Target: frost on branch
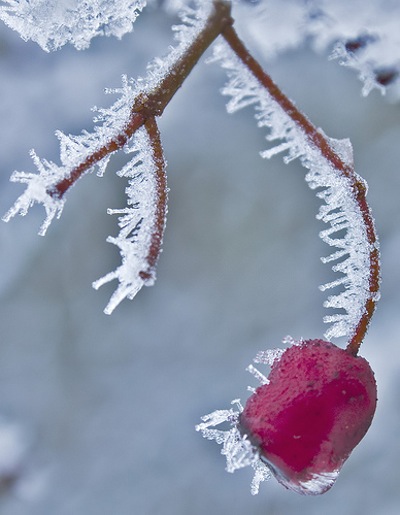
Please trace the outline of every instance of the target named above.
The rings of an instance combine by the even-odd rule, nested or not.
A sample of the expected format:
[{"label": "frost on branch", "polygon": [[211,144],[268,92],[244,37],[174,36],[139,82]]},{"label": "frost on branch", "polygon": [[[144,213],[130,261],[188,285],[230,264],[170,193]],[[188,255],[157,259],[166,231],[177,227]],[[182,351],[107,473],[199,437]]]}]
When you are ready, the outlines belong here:
[{"label": "frost on branch", "polygon": [[[181,13],[182,25],[173,27],[178,44],[171,48],[165,57],[156,59],[149,64],[146,75],[135,80],[122,77],[122,88],[108,89],[106,93],[119,94],[118,98],[110,108],[93,108],[96,113],[94,120],[97,124],[92,133],[85,131],[77,136],[64,134],[58,130],[57,136],[60,141],[60,152],[61,166],[45,160],[40,160],[33,152],[34,160],[40,174],[14,172],[12,181],[28,183],[28,187],[2,219],[7,221],[17,214],[25,215],[30,207],[37,202],[43,204],[47,215],[39,234],[44,234],[53,218],[60,215],[64,202],[64,193],[84,174],[97,169],[97,175],[103,175],[111,154],[119,150],[133,155],[132,159],[118,174],[129,179],[129,185],[126,191],[128,196],[128,208],[109,210],[109,214],[118,214],[120,232],[117,237],[111,237],[107,240],[119,247],[122,259],[122,265],[93,284],[95,288],[116,278],[120,283],[104,312],[111,313],[123,298],[133,298],[142,286],[153,284],[155,277],[155,267],[161,248],[162,237],[165,224],[167,192],[165,174],[165,165],[157,127],[153,117],[160,114],[161,105],[157,105],[156,113],[152,114],[151,108],[144,113],[143,108],[149,99],[165,93],[165,79],[173,75],[183,55],[202,31],[213,8],[212,3],[198,1],[195,9],[186,9]],[[136,131],[144,125],[147,130]]]},{"label": "frost on branch", "polygon": [[366,96],[374,89],[378,89],[384,94],[387,86],[394,82],[398,75],[400,68],[400,56],[399,52],[400,38],[400,32],[397,27],[400,14],[400,3],[389,0],[374,0],[367,3],[361,1],[349,2],[343,0],[332,2],[325,0],[317,7],[322,7],[322,12],[320,16],[310,17],[308,31],[314,38],[314,43],[317,48],[333,48],[332,58],[338,58],[340,63],[355,70],[363,84],[362,94]]},{"label": "frost on branch", "polygon": [[143,0],[89,0],[85,1],[71,0],[3,0],[7,5],[0,8],[0,17],[9,27],[18,32],[25,41],[30,40],[34,41],[47,51],[56,50],[67,43],[74,45],[79,51],[88,47],[92,38],[99,35],[114,36],[120,38],[132,29],[132,25],[139,13],[147,3]]},{"label": "frost on branch", "polygon": [[40,174],[21,172],[15,171],[11,176],[10,180],[13,182],[18,182],[27,184],[26,191],[18,198],[14,204],[3,217],[3,220],[7,222],[17,214],[26,215],[30,207],[35,203],[39,203],[44,206],[46,213],[46,217],[39,230],[39,234],[43,236],[54,217],[60,218],[64,204],[64,199],[54,198],[49,194],[49,191],[62,175],[62,168],[53,163],[46,160],[41,160],[32,149],[31,154],[32,158]]},{"label": "frost on branch", "polygon": [[[365,303],[370,296],[369,285],[370,248],[363,218],[355,193],[349,179],[333,166],[292,119],[260,84],[225,43],[221,41],[215,49],[214,60],[220,61],[227,72],[230,80],[223,90],[223,94],[231,97],[227,105],[228,112],[233,113],[240,109],[251,105],[255,107],[258,126],[269,128],[268,141],[281,140],[277,145],[261,153],[262,157],[269,158],[280,152],[287,152],[284,160],[286,164],[298,157],[308,170],[306,179],[310,187],[317,190],[317,195],[324,203],[319,212],[318,218],[331,226],[327,230],[321,231],[320,236],[327,244],[338,248],[332,254],[322,260],[326,263],[333,263],[332,270],[341,274],[338,279],[320,288],[325,290],[342,286],[342,291],[329,297],[323,306],[338,309],[339,313],[327,316],[323,321],[333,324],[325,334],[327,339],[343,336],[352,336],[364,310]],[[326,138],[331,147],[346,165],[353,167],[352,148],[348,140],[334,140]]]},{"label": "frost on branch", "polygon": [[[27,184],[26,190],[16,201],[9,211],[4,215],[3,220],[8,221],[17,214],[26,215],[29,208],[36,203],[44,205],[46,216],[38,234],[44,235],[54,217],[60,217],[65,202],[64,198],[60,198],[55,189],[57,184],[67,177],[88,158],[123,131],[130,112],[135,93],[128,83],[127,79],[123,78],[123,87],[109,92],[117,92],[121,95],[109,109],[99,109],[96,121],[102,120],[102,125],[96,125],[92,134],[85,130],[79,135],[67,135],[57,130],[56,135],[60,142],[60,154],[61,166],[45,159],[40,159],[32,149],[31,153],[34,163],[39,173],[14,172],[11,177],[11,181]],[[97,174],[101,176],[104,172],[109,160],[109,154],[89,168],[90,171],[97,168]]]},{"label": "frost on branch", "polygon": [[107,213],[119,215],[118,222],[120,231],[117,237],[108,237],[107,241],[119,247],[122,263],[117,269],[93,283],[95,289],[110,281],[117,279],[119,284],[105,309],[105,314],[111,314],[117,305],[125,298],[132,299],[144,285],[149,286],[155,283],[155,267],[160,249],[165,224],[167,191],[163,165],[161,170],[157,168],[154,145],[145,129],[141,128],[137,132],[132,142],[124,148],[125,152],[134,154],[133,158],[118,172],[119,176],[129,178],[129,184],[126,191],[128,199],[128,207],[121,209],[109,209]]}]

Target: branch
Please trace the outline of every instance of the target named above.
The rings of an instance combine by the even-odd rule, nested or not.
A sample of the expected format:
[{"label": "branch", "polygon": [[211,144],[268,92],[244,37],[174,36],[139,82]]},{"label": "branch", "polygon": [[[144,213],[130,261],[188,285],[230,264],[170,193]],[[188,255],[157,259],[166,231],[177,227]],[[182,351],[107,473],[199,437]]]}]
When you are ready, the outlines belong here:
[{"label": "branch", "polygon": [[325,135],[312,124],[282,92],[279,88],[263,70],[259,64],[251,55],[240,39],[232,26],[227,26],[221,34],[231,49],[240,60],[272,98],[290,118],[296,126],[304,135],[310,146],[315,148],[340,177],[345,178],[360,211],[367,241],[369,254],[368,259],[369,263],[368,294],[364,305],[363,312],[348,343],[347,351],[356,356],[367,330],[379,297],[380,271],[378,242],[370,209],[366,200],[366,185],[356,173],[353,166],[346,163],[333,147]]},{"label": "branch", "polygon": [[117,279],[119,284],[104,311],[109,315],[124,298],[132,299],[142,287],[154,284],[156,266],[161,249],[165,226],[167,209],[167,194],[166,165],[163,154],[158,128],[154,118],[149,118],[143,127],[135,134],[134,139],[128,150],[134,156],[118,174],[129,179],[129,186],[125,189],[128,196],[128,207],[121,209],[109,209],[107,213],[119,215],[118,222],[121,229],[117,237],[108,237],[107,241],[119,247],[122,263],[115,271],[109,273],[92,284],[95,289],[112,280]]},{"label": "branch", "polygon": [[156,197],[156,203],[154,220],[149,249],[148,253],[146,257],[147,267],[139,272],[139,277],[145,281],[154,280],[156,265],[161,251],[161,247],[164,234],[167,211],[167,194],[168,196],[166,169],[166,165],[161,143],[159,130],[155,118],[149,118],[146,122],[145,127],[149,138],[153,156],[153,160],[155,167]]},{"label": "branch", "polygon": [[215,0],[211,12],[202,29],[197,36],[171,66],[160,82],[152,90],[144,92],[137,97],[131,108],[130,116],[123,130],[104,145],[71,170],[69,175],[56,184],[47,194],[60,199],[80,177],[97,163],[112,153],[123,148],[139,127],[145,124],[147,120],[152,119],[161,115],[177,91],[186,79],[200,58],[225,27],[233,23],[230,13],[231,9],[230,3],[222,0]]}]

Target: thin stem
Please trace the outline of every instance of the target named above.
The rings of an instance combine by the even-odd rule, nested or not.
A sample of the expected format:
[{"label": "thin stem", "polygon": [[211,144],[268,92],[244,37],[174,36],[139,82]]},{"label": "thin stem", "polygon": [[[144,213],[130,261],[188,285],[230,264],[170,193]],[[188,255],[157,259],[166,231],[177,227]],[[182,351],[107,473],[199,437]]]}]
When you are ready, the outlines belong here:
[{"label": "thin stem", "polygon": [[143,280],[147,280],[153,278],[156,265],[161,251],[161,247],[165,228],[165,223],[167,211],[167,198],[168,192],[167,187],[166,166],[158,127],[154,117],[148,119],[145,124],[146,131],[149,137],[153,156],[153,161],[156,167],[155,175],[156,183],[156,196],[157,200],[149,250],[147,255],[146,260],[148,266],[146,270],[139,271],[139,275]]},{"label": "thin stem", "polygon": [[366,187],[355,172],[353,167],[345,163],[335,151],[322,133],[295,106],[264,71],[260,65],[251,55],[238,36],[233,26],[228,25],[223,31],[222,36],[236,55],[285,112],[303,132],[311,145],[318,149],[323,157],[337,170],[339,174],[349,179],[350,185],[361,213],[369,246],[369,294],[365,304],[363,313],[347,346],[347,351],[356,356],[363,340],[375,309],[379,292],[380,278],[380,268],[378,244],[371,212],[366,200]]},{"label": "thin stem", "polygon": [[49,194],[54,197],[61,198],[76,181],[86,172],[97,163],[110,154],[122,148],[139,128],[145,123],[145,119],[142,114],[132,111],[128,122],[123,132],[119,134],[99,149],[88,156],[78,165],[72,169],[68,177],[64,178],[53,187]]},{"label": "thin stem", "polygon": [[214,0],[213,8],[202,30],[178,59],[171,66],[170,70],[154,89],[137,97],[131,109],[130,116],[123,130],[102,147],[85,158],[81,163],[71,170],[68,176],[53,186],[49,194],[54,197],[61,198],[76,181],[86,172],[97,163],[112,153],[122,148],[134,134],[146,121],[162,114],[164,110],[190,73],[200,58],[212,43],[221,33],[225,27],[233,23],[231,16],[231,3],[223,0]]}]

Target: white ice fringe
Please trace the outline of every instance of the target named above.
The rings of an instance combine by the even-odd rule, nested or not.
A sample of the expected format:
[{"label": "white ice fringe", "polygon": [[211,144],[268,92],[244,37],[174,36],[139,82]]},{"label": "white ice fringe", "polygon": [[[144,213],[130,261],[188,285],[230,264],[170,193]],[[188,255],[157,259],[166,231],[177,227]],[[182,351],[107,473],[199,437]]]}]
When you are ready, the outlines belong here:
[{"label": "white ice fringe", "polygon": [[[226,459],[226,471],[232,473],[239,469],[249,466],[251,466],[254,473],[251,485],[251,491],[252,495],[258,494],[261,482],[269,480],[271,476],[271,471],[267,465],[261,460],[259,452],[257,448],[253,446],[247,436],[242,434],[239,429],[239,419],[243,409],[240,399],[235,399],[230,403],[235,407],[227,410],[218,410],[206,415],[201,418],[202,422],[195,427],[196,431],[201,432],[202,436],[209,440],[215,440],[217,444],[222,445],[221,453]],[[253,362],[257,364],[267,365],[272,367],[274,363],[278,361],[284,352],[284,349],[270,349],[258,352]],[[269,383],[269,379],[261,372],[252,364],[245,369],[251,373],[258,383],[258,387]],[[291,345],[295,345],[301,343],[288,336],[283,341]],[[256,389],[249,386],[248,390],[254,393]]]},{"label": "white ice fringe", "polygon": [[[325,317],[324,322],[333,324],[324,335],[327,339],[352,335],[361,316],[369,293],[369,254],[370,248],[361,211],[354,195],[348,179],[344,177],[324,158],[316,147],[312,145],[302,131],[258,82],[223,40],[215,46],[213,61],[218,61],[227,71],[229,80],[221,93],[231,97],[227,104],[228,112],[233,113],[244,107],[254,105],[258,127],[267,127],[269,132],[266,138],[270,141],[282,140],[277,145],[261,153],[262,157],[269,158],[283,151],[287,152],[283,159],[286,164],[298,157],[308,170],[305,178],[311,189],[317,189],[317,195],[324,203],[316,217],[331,226],[327,230],[321,231],[320,236],[324,242],[339,249],[326,258],[322,258],[323,262],[335,262],[332,268],[334,272],[341,272],[341,277],[331,283],[321,286],[322,290],[343,286],[343,291],[327,298],[324,307],[339,309],[339,313]],[[353,165],[352,147],[349,140],[337,140],[326,138],[345,164]]]},{"label": "white ice fringe", "polygon": [[[121,209],[108,209],[109,215],[117,214],[120,231],[117,237],[108,236],[107,241],[119,247],[122,263],[115,271],[109,273],[92,284],[95,289],[112,280],[117,279],[119,284],[104,311],[107,314],[111,314],[118,304],[126,298],[133,299],[143,285],[149,286],[154,284],[155,278],[155,270],[149,270],[148,258],[153,234],[158,202],[157,193],[157,168],[154,162],[152,144],[145,128],[140,128],[136,133],[131,144],[123,149],[128,153],[134,153],[133,157],[121,170],[118,175],[129,179],[129,186],[125,189],[128,199],[128,207]],[[140,272],[150,272],[150,277],[142,278]]]},{"label": "white ice fringe", "polygon": [[[4,215],[3,220],[8,221],[17,214],[25,215],[30,207],[37,202],[43,205],[47,215],[39,234],[44,235],[52,220],[55,216],[60,217],[64,202],[49,194],[57,183],[69,175],[72,170],[117,136],[124,133],[124,128],[128,122],[135,99],[140,95],[146,96],[155,89],[203,28],[212,8],[212,2],[198,2],[195,9],[184,8],[181,16],[183,24],[172,27],[178,44],[170,49],[169,53],[162,58],[157,58],[148,65],[146,75],[135,80],[122,75],[122,88],[107,88],[104,93],[120,95],[109,108],[92,108],[95,113],[94,120],[97,124],[92,133],[84,131],[79,135],[67,135],[57,130],[56,135],[60,142],[60,154],[61,166],[49,161],[39,158],[33,150],[31,153],[39,174],[20,172],[14,172],[10,179],[14,182],[26,183],[28,186],[24,193],[19,197],[11,209]],[[89,171],[96,169],[99,176],[103,175],[110,158],[110,154],[93,166]]]},{"label": "white ice fringe", "polygon": [[1,3],[6,4],[0,8],[0,17],[9,27],[18,32],[24,41],[31,40],[39,44],[43,50],[48,51],[56,50],[69,42],[79,50],[89,47],[92,38],[101,35],[121,37],[132,30],[132,24],[146,4],[145,0],[87,0],[83,2],[76,0],[5,0]]},{"label": "white ice fringe", "polygon": [[[118,94],[117,100],[108,108],[92,108],[95,112],[94,120],[97,124],[92,132],[84,131],[79,135],[67,135],[58,130],[56,134],[60,142],[60,166],[52,162],[39,158],[32,150],[32,156],[39,173],[14,172],[11,178],[13,182],[27,183],[26,189],[2,219],[8,221],[17,214],[25,215],[35,203],[42,204],[46,212],[46,217],[38,233],[44,235],[54,217],[60,217],[64,204],[64,198],[58,198],[55,188],[58,183],[69,176],[72,171],[89,157],[124,132],[131,115],[132,106],[137,98],[151,94],[202,30],[213,7],[212,2],[205,2],[198,0],[194,9],[185,8],[181,15],[182,24],[173,27],[177,45],[169,48],[169,53],[162,58],[157,58],[148,65],[146,75],[135,80],[122,76],[122,87],[104,90],[109,94]],[[151,239],[151,221],[154,220],[156,178],[151,146],[147,135],[144,130],[138,130],[133,140],[126,144],[123,150],[128,153],[133,153],[133,158],[118,174],[129,179],[129,185],[126,191],[128,198],[128,208],[107,210],[111,214],[119,214],[120,234],[116,237],[109,237],[108,241],[119,247],[123,263],[113,272],[94,282],[94,287],[98,288],[103,284],[114,279],[118,279],[119,285],[105,310],[108,315],[125,298],[132,299],[144,284],[149,285],[153,283],[155,278],[153,269],[149,278],[141,279],[137,272],[143,270],[144,258],[147,254]],[[97,170],[97,175],[103,176],[110,158],[109,154],[86,171]]]},{"label": "white ice fringe", "polygon": [[[4,216],[3,220],[7,222],[17,214],[26,215],[30,207],[36,204],[42,204],[46,212],[46,217],[39,231],[39,235],[44,235],[53,219],[61,216],[65,201],[64,197],[58,198],[54,187],[65,178],[69,176],[73,170],[124,130],[136,93],[125,75],[122,79],[122,87],[114,90],[107,90],[106,93],[119,93],[119,97],[110,108],[104,109],[93,108],[97,113],[95,121],[101,121],[103,125],[96,125],[92,133],[84,131],[79,135],[67,135],[60,131],[55,131],[60,143],[60,157],[61,165],[38,157],[34,150],[30,150],[32,158],[39,174],[15,171],[11,177],[10,181],[28,184],[26,189]],[[104,173],[110,158],[110,153],[87,171],[97,170],[97,175],[102,176]]]}]

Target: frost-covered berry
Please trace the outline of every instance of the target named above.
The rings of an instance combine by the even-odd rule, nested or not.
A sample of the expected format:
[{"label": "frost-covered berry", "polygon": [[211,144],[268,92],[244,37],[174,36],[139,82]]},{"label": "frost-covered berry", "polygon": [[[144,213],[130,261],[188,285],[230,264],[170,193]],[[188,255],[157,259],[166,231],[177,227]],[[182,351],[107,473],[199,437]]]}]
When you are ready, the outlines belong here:
[{"label": "frost-covered berry", "polygon": [[332,486],[344,462],[366,433],[371,423],[376,405],[376,385],[373,373],[367,361],[323,340],[308,340],[288,348],[272,366],[267,383],[257,388],[238,417],[238,429],[258,451],[261,459],[284,486],[304,494],[321,494]]}]

